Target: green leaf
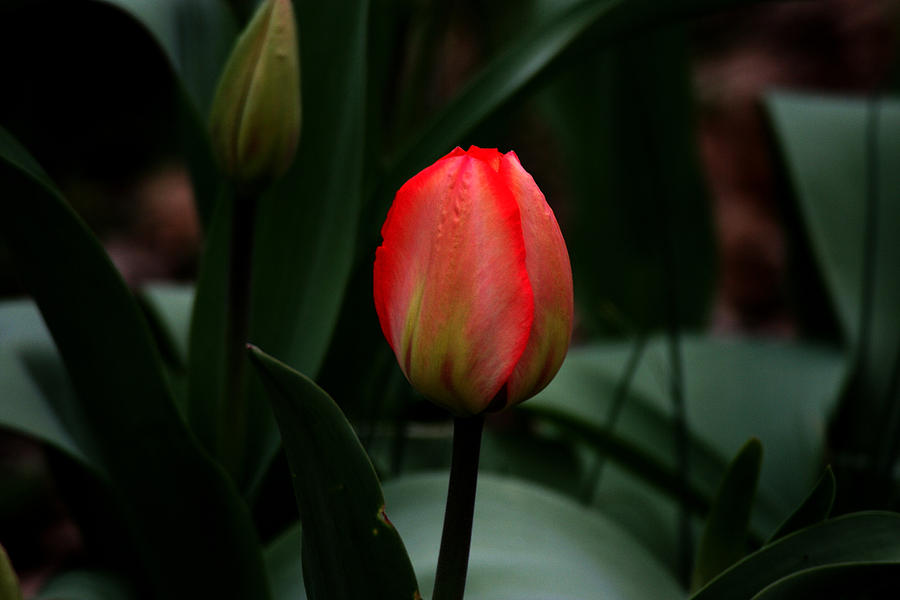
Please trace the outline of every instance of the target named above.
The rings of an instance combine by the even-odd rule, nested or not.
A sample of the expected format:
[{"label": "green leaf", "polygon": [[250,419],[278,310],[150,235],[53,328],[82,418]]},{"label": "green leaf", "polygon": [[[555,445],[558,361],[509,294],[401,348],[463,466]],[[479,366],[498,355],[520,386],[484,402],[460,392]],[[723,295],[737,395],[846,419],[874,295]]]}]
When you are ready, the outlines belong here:
[{"label": "green leaf", "polygon": [[[221,421],[230,417],[223,411],[225,376],[225,358],[227,307],[223,299],[228,296],[229,243],[233,210],[233,197],[223,192],[218,200],[206,238],[204,252],[201,258],[190,325],[188,349],[188,400],[185,414],[191,430],[207,451],[214,455],[218,447],[217,432],[221,430]],[[246,490],[254,476],[248,473],[259,469],[245,464],[242,471],[229,473],[241,489]],[[252,445],[255,436],[248,432],[241,451],[236,450],[233,455],[238,457],[242,451],[246,459],[254,454]],[[270,415],[263,412],[263,436],[268,437],[274,434]],[[252,418],[266,408],[259,407],[246,413]],[[248,401],[248,409],[254,405]]]},{"label": "green leaf", "polygon": [[270,587],[274,599],[294,599],[298,600],[307,598],[302,565],[298,557],[298,550],[301,546],[302,538],[302,531],[299,523],[287,529],[267,546],[264,553]]},{"label": "green leaf", "polygon": [[834,564],[800,571],[776,581],[754,596],[752,600],[794,600],[798,598],[823,598],[872,599],[898,597],[900,593],[900,562],[870,562],[860,563]]},{"label": "green leaf", "polygon": [[190,168],[198,211],[204,224],[211,220],[215,201],[221,185],[220,176],[212,158],[207,129],[207,121],[216,85],[236,37],[237,28],[230,10],[222,0],[156,0],[149,2],[142,0],[101,0],[107,4],[125,12],[142,25],[156,42],[172,69],[181,89],[177,126],[182,135],[185,155]]},{"label": "green leaf", "polygon": [[[516,600],[543,598],[558,600],[594,600],[598,598],[614,598],[628,600],[683,598],[683,591],[670,573],[627,533],[603,515],[575,504],[572,500],[525,482],[483,474],[479,479],[465,600]],[[403,534],[422,587],[429,588],[433,585],[447,490],[447,474],[421,474],[396,479],[385,484],[384,490],[392,520]],[[279,573],[285,587],[274,587],[279,598],[300,598],[297,574]],[[299,531],[293,528],[275,543],[278,547],[291,538],[299,544]],[[274,544],[269,555],[277,559]]]},{"label": "green leaf", "polygon": [[27,299],[0,303],[0,361],[0,425],[11,428],[53,446],[71,456],[102,476],[104,469],[99,453],[93,444],[84,417],[74,399],[70,381],[51,338],[34,303]]},{"label": "green leaf", "polygon": [[[604,455],[608,456],[642,478],[648,484],[672,497],[679,496],[681,486],[675,466],[668,461],[662,460],[657,453],[659,449],[643,447],[637,440],[626,437],[609,430],[605,424],[599,425],[586,419],[581,415],[557,406],[550,406],[544,401],[527,408],[563,429],[569,436],[585,442]],[[725,464],[712,451],[695,442],[690,449],[692,465],[703,478],[696,476],[686,491],[688,505],[696,512],[703,512],[710,504],[714,487],[710,480],[711,474],[723,472]],[[649,436],[654,432],[671,437],[670,424],[664,422],[651,412],[640,416],[647,421],[638,422],[637,426],[646,431]],[[657,442],[665,438],[655,438]]]},{"label": "green leaf", "polygon": [[7,554],[2,545],[0,545],[0,600],[22,600],[22,594],[19,585],[18,579]]},{"label": "green leaf", "polygon": [[296,162],[290,172],[265,196],[260,206],[254,261],[253,312],[250,341],[265,348],[302,372],[316,374],[322,362],[336,321],[351,268],[361,194],[364,120],[367,1],[355,0],[325,3],[311,0],[297,2],[297,21],[301,32],[300,51],[303,73],[302,92],[304,112],[315,117],[305,120]]},{"label": "green leaf", "polygon": [[836,483],[832,470],[829,465],[818,482],[804,501],[777,529],[769,539],[768,543],[773,542],[791,533],[821,522],[829,517],[835,499]]},{"label": "green leaf", "polygon": [[384,498],[375,472],[354,431],[332,399],[309,379],[255,348],[250,348],[250,356],[269,394],[291,469],[296,498],[303,526],[302,558],[304,578],[308,596],[313,599],[414,598],[418,595],[417,583],[402,540],[386,514]]},{"label": "green leaf", "polygon": [[[4,158],[26,152],[4,133],[0,137],[0,214],[0,238],[6,245],[23,282],[35,299],[69,372],[79,405],[137,549],[157,591],[171,598],[266,598],[268,594],[259,544],[247,509],[224,474],[202,453],[177,413],[148,329],[134,300],[97,240],[63,200],[55,188],[48,187],[32,169],[23,170]],[[216,540],[216,550],[211,551],[210,540]]]},{"label": "green leaf", "polygon": [[884,512],[862,512],[842,516],[802,530],[764,547],[724,572],[691,597],[692,600],[706,600],[723,598],[750,598],[767,586],[786,576],[815,567],[851,562],[886,561],[900,561],[900,514]]},{"label": "green leaf", "polygon": [[[865,100],[781,92],[767,95],[766,103],[804,218],[811,244],[832,299],[846,339],[852,344],[859,341],[865,237],[867,134],[868,104]],[[896,200],[900,187],[900,178],[891,167],[900,159],[900,145],[892,134],[900,125],[900,101],[879,101],[878,161],[881,178],[878,183],[880,199],[878,220],[883,225],[876,234],[879,244],[876,250],[877,294],[887,296],[875,306],[887,310],[889,298],[900,296],[900,284],[895,276],[900,260],[900,245],[892,234],[900,204]],[[883,324],[900,324],[900,317],[894,309],[887,315],[872,314],[872,319],[886,319]],[[897,336],[898,327],[893,327],[883,334]]]},{"label": "green leaf", "polygon": [[85,570],[75,570],[56,575],[42,588],[35,600],[135,600],[140,597],[130,583],[117,574],[105,571]]},{"label": "green leaf", "polygon": [[[303,112],[315,118],[305,118],[296,160],[284,178],[261,196],[255,235],[249,340],[282,358],[294,368],[315,377],[324,359],[339,313],[352,262],[361,197],[363,162],[367,0],[352,0],[324,3],[311,0],[295,1],[301,57]],[[225,284],[230,219],[222,198],[202,263],[195,316],[191,337],[191,410],[197,416],[190,419],[202,439],[209,437],[202,430],[227,417],[217,410],[224,364],[220,354],[225,319],[221,299]],[[236,474],[240,487],[251,496],[278,448],[278,437],[271,411],[258,386],[250,385],[246,403],[247,424],[242,472]]]},{"label": "green leaf", "polygon": [[183,368],[187,365],[189,332],[194,296],[194,291],[192,286],[172,284],[154,284],[142,288],[138,293],[138,299],[145,311],[153,327],[159,334],[157,339],[165,340],[159,344],[167,346],[167,352],[176,363]]},{"label": "green leaf", "polygon": [[[751,532],[762,541],[803,500],[820,469],[826,417],[834,403],[841,383],[843,359],[838,352],[819,347],[772,341],[715,339],[687,336],[682,343],[686,408],[691,437],[690,456],[691,488],[707,503],[712,499],[728,460],[749,437],[758,437],[768,450],[762,468]],[[677,474],[671,404],[666,383],[668,368],[665,340],[653,339],[648,344],[614,431],[607,430],[607,414],[632,346],[629,342],[600,344],[571,350],[557,377],[541,394],[520,406],[525,410],[594,431],[597,440],[613,440],[617,444],[604,446],[614,459],[634,468],[628,461],[635,451],[645,458],[670,480]],[[629,448],[634,452],[627,454],[616,454]]]},{"label": "green leaf", "polygon": [[[796,194],[810,242],[848,344],[858,362],[838,422],[849,442],[837,442],[850,453],[867,455],[873,462],[863,468],[889,470],[900,451],[896,439],[900,426],[895,379],[900,368],[900,310],[900,239],[896,234],[896,225],[900,220],[900,171],[894,167],[900,160],[900,138],[895,134],[900,126],[900,102],[891,99],[869,104],[865,100],[782,93],[767,97],[768,108]],[[869,202],[873,202],[873,212],[867,216]]]},{"label": "green leaf", "polygon": [[116,7],[130,15],[144,27],[157,43],[192,100],[195,109],[204,121],[209,110],[219,76],[227,58],[236,35],[236,27],[228,7],[220,0],[155,0],[151,2],[140,0],[101,0],[106,3]]},{"label": "green leaf", "polygon": [[691,589],[698,589],[745,555],[747,550],[747,532],[762,460],[762,446],[758,439],[751,438],[741,449],[731,463],[719,487],[700,540],[691,581]]}]

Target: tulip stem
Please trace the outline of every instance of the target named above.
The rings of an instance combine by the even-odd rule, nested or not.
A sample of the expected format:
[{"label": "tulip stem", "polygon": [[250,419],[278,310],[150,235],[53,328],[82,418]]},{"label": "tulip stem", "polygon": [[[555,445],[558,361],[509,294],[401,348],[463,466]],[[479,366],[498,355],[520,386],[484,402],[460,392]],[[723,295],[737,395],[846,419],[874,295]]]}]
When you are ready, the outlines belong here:
[{"label": "tulip stem", "polygon": [[483,414],[470,417],[458,417],[454,419],[453,445],[448,493],[434,589],[432,600],[461,600],[464,594],[472,530],[480,450],[484,419]]},{"label": "tulip stem", "polygon": [[252,256],[256,209],[256,193],[236,193],[232,216],[229,265],[226,334],[226,364],[224,397],[225,405],[220,417],[220,437],[219,442],[220,458],[233,476],[240,474],[245,433],[246,409],[244,398],[245,384],[246,347],[249,328]]}]

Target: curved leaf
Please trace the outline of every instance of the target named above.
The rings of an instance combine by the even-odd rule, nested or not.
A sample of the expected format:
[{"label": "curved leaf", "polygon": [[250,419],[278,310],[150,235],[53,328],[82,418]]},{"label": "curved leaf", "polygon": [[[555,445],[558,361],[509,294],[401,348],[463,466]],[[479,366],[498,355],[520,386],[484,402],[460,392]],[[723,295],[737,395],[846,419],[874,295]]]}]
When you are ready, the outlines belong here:
[{"label": "curved leaf", "polygon": [[[713,339],[686,336],[682,345],[687,419],[691,432],[690,458],[691,487],[709,502],[723,473],[728,460],[748,437],[758,437],[766,448],[752,523],[752,534],[763,540],[804,499],[820,467],[826,416],[836,399],[841,381],[843,360],[839,353],[822,348],[773,341]],[[571,350],[556,379],[537,397],[521,405],[522,409],[557,420],[564,419],[595,431],[596,435],[620,440],[649,458],[663,472],[675,476],[673,423],[666,385],[667,364],[663,339],[650,340],[632,382],[630,392],[614,431],[607,431],[606,416],[615,395],[616,386],[632,347],[626,342],[590,346]]]},{"label": "curved leaf", "polygon": [[0,303],[0,366],[0,424],[26,434],[51,445],[71,456],[90,469],[103,476],[105,470],[96,447],[92,444],[85,418],[74,399],[69,379],[58,353],[35,305],[27,299]]},{"label": "curved leaf", "polygon": [[211,219],[217,194],[221,186],[221,178],[212,157],[207,129],[207,120],[217,82],[237,35],[237,28],[229,7],[221,0],[100,0],[129,15],[142,25],[156,42],[172,69],[181,89],[178,106],[177,125],[180,131],[186,160],[190,168],[196,204],[203,223],[208,224]]},{"label": "curved leaf", "polygon": [[[260,210],[254,261],[253,310],[250,341],[267,349],[304,373],[316,374],[327,349],[351,266],[360,201],[364,121],[367,0],[345,0],[325,4],[312,0],[297,2],[297,20],[301,33],[300,51],[304,75],[302,91],[304,113],[315,117],[305,120],[296,162],[290,172],[264,197]],[[338,49],[327,53],[319,51],[326,47]]]},{"label": "curved leaf", "polygon": [[[465,600],[594,600],[598,598],[645,599],[683,598],[683,591],[671,575],[639,544],[620,528],[602,515],[578,505],[566,498],[531,484],[490,475],[482,475],[479,479]],[[392,520],[403,535],[420,581],[425,588],[433,585],[447,488],[447,474],[421,474],[397,479],[384,484],[385,495]],[[277,579],[286,583],[284,588],[274,588],[278,597],[302,598],[298,584],[299,575],[280,572]],[[297,543],[300,533],[294,528],[276,543],[280,545],[292,536]]]},{"label": "curved leaf", "polygon": [[[233,208],[233,199],[223,192],[218,199],[207,233],[204,252],[201,258],[190,324],[188,347],[188,398],[185,417],[192,431],[207,451],[214,455],[218,447],[217,436],[222,420],[229,417],[223,410],[225,380],[227,308],[222,299],[227,297],[229,254],[229,245]],[[258,431],[259,437],[270,438],[274,433],[274,425],[264,401],[255,403],[248,400],[247,416],[252,418],[263,410],[263,423]],[[248,471],[258,471],[260,466],[245,464],[243,471],[230,473],[240,488],[245,491],[253,477]],[[250,425],[242,448],[235,450],[233,456],[243,456],[248,463],[254,452],[250,445],[255,441]],[[263,457],[256,455],[257,461]]]},{"label": "curved leaf", "polygon": [[804,570],[783,578],[768,586],[752,598],[752,600],[793,600],[799,598],[861,598],[871,599],[896,597],[900,596],[900,562],[871,562],[869,563],[849,563],[830,565]]},{"label": "curved leaf", "polygon": [[172,284],[154,284],[142,288],[138,293],[138,298],[145,310],[155,329],[157,329],[174,361],[182,368],[186,367],[188,354],[188,340],[194,296],[194,291],[192,286]]},{"label": "curved leaf", "polygon": [[237,33],[234,20],[227,6],[220,0],[156,0],[149,2],[142,0],[100,0],[124,11],[144,26],[154,38],[191,98],[194,108],[204,121],[209,111],[217,82]]},{"label": "curved leaf", "polygon": [[[259,205],[255,240],[249,341],[280,357],[298,371],[315,376],[321,365],[332,336],[351,269],[361,197],[364,137],[366,32],[368,0],[346,0],[324,3],[312,0],[295,1],[303,75],[302,100],[305,118],[296,160],[284,178],[265,193]],[[247,406],[250,423],[247,471],[241,486],[253,490],[278,448],[278,435],[267,403],[259,401],[262,392],[251,388]],[[214,294],[204,294],[201,286],[197,295],[218,301]],[[202,308],[210,305],[201,299]]]},{"label": "curved leaf", "polygon": [[[868,110],[872,107],[866,100],[782,92],[768,95],[766,105],[773,122],[819,266],[822,271],[846,338],[851,342],[857,341],[860,329],[865,242],[867,131]],[[878,221],[883,227],[877,234],[877,294],[885,294],[876,307],[887,313],[874,312],[873,319],[885,319],[883,335],[898,335],[900,320],[890,298],[900,299],[900,283],[895,275],[900,265],[900,245],[893,233],[892,225],[900,214],[900,203],[896,200],[900,191],[900,178],[892,167],[900,157],[900,146],[891,134],[900,126],[900,101],[879,102],[879,132],[880,196]]]},{"label": "curved leaf", "polygon": [[696,590],[745,555],[747,550],[747,531],[762,460],[762,446],[758,439],[751,438],[741,449],[731,463],[720,485],[704,528],[697,551],[697,556],[691,581],[691,587]]},{"label": "curved leaf", "polygon": [[851,562],[886,561],[900,562],[900,514],[884,512],[863,512],[843,516],[792,534],[759,550],[724,572],[691,597],[692,600],[707,600],[717,598],[750,598],[770,584],[788,575],[818,566]]},{"label": "curved leaf", "polygon": [[[768,96],[767,104],[796,194],[813,250],[849,347],[853,350],[857,365],[837,424],[841,429],[836,444],[851,454],[864,454],[873,461],[862,469],[881,470],[884,478],[900,452],[896,434],[900,429],[896,380],[900,366],[900,271],[900,239],[896,234],[896,225],[900,220],[900,170],[895,168],[900,158],[900,103],[896,100],[868,100],[781,93]],[[861,497],[866,495],[865,481],[859,483]]]},{"label": "curved leaf", "polygon": [[769,539],[768,544],[791,533],[821,522],[829,517],[835,498],[836,484],[834,476],[830,466],[828,466],[819,481],[804,501],[778,528]]},{"label": "curved leaf", "polygon": [[265,558],[270,587],[272,591],[273,598],[302,600],[307,598],[303,576],[303,570],[298,550],[302,543],[302,529],[299,523],[286,530],[268,545],[265,551]]},{"label": "curved leaf", "polygon": [[[177,413],[151,336],[134,300],[99,243],[55,189],[45,185],[39,175],[4,159],[25,152],[8,136],[0,135],[0,215],[0,237],[8,248],[21,279],[35,299],[65,363],[86,422],[138,550],[157,590],[171,598],[196,598],[210,595],[221,598],[266,598],[268,594],[259,544],[247,509],[222,471],[202,453]],[[211,539],[221,551],[210,551]],[[219,577],[223,571],[230,573],[227,579]]]},{"label": "curved leaf", "polygon": [[129,582],[116,574],[104,571],[82,570],[75,570],[56,575],[41,589],[35,600],[135,600],[139,597],[136,591]]},{"label": "curved leaf", "polygon": [[136,600],[139,596],[130,583],[114,573],[105,571],[83,570],[76,570],[62,573],[54,576],[46,583],[37,596],[35,600]]},{"label": "curved leaf", "polygon": [[389,600],[418,597],[417,583],[402,540],[385,513],[385,504],[380,485],[371,463],[349,423],[332,399],[309,379],[252,346],[249,354],[264,384],[275,412],[291,471],[298,507],[303,525],[302,544],[295,545],[296,551],[302,549],[304,579],[308,597],[315,599],[352,599],[365,598]]}]

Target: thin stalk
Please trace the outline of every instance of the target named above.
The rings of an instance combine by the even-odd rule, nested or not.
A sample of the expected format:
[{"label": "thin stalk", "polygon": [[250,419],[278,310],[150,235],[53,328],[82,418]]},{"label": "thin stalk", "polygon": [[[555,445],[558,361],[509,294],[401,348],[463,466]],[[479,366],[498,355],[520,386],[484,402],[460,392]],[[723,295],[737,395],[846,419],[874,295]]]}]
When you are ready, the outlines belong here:
[{"label": "thin stalk", "polygon": [[878,165],[878,140],[879,106],[877,97],[873,97],[868,101],[866,130],[865,205],[860,313],[859,314],[859,334],[856,352],[858,368],[865,370],[868,368],[872,313],[873,309],[877,251],[878,245],[879,180]]},{"label": "thin stalk", "polygon": [[220,420],[219,443],[220,456],[230,473],[238,475],[242,466],[242,450],[245,440],[247,415],[244,397],[246,378],[246,347],[249,328],[252,257],[257,198],[253,193],[237,193],[235,196],[230,245],[226,332],[226,364],[224,398],[224,405]]},{"label": "thin stalk", "polygon": [[[619,417],[627,399],[633,378],[646,346],[647,336],[641,332],[635,340],[625,366],[614,391],[613,400],[608,411],[606,421],[606,427],[611,433],[616,425]],[[582,492],[582,502],[589,505],[594,501],[597,488],[607,459],[606,455],[599,455],[585,481],[585,486]]]},{"label": "thin stalk", "polygon": [[667,297],[666,308],[666,335],[670,365],[669,392],[673,410],[676,458],[678,478],[678,496],[680,501],[678,542],[679,546],[679,573],[684,584],[689,587],[692,569],[693,555],[693,534],[691,528],[689,499],[689,441],[685,403],[684,399],[683,362],[681,352],[681,341],[680,308],[678,302],[678,265],[674,255],[675,241],[670,217],[671,213],[670,198],[665,194],[659,194],[662,219],[661,247]]},{"label": "thin stalk", "polygon": [[690,510],[688,501],[689,487],[688,437],[683,386],[683,364],[681,353],[679,329],[676,320],[670,323],[667,335],[670,361],[670,393],[675,421],[675,445],[678,475],[678,493],[680,500],[679,529],[679,570],[683,581],[689,582],[693,558],[693,537],[690,520]]},{"label": "thin stalk", "polygon": [[446,509],[432,600],[462,600],[465,588],[472,529],[480,450],[484,419],[483,414],[471,417],[458,417],[454,419],[454,429],[451,468]]}]

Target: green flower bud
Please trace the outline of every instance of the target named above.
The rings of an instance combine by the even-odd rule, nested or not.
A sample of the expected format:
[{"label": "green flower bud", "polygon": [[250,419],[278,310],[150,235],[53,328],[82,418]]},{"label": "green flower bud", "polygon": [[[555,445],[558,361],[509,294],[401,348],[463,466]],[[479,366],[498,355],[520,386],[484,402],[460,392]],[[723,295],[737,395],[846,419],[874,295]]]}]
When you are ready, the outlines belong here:
[{"label": "green flower bud", "polygon": [[239,185],[245,187],[263,187],[284,174],[294,158],[299,137],[301,121],[300,72],[296,28],[291,0],[264,0],[235,45],[219,81],[211,112],[210,125],[213,151],[224,173]]}]

